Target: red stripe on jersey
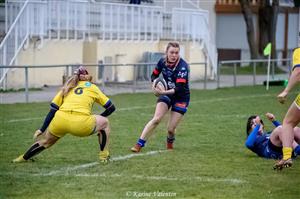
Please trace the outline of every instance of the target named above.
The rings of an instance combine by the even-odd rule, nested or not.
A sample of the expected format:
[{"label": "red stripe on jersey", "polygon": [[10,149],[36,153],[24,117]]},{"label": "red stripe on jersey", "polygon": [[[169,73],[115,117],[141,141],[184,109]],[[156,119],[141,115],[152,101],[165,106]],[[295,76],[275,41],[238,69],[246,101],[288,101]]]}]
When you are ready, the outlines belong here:
[{"label": "red stripe on jersey", "polygon": [[186,83],[186,79],[180,78],[176,80],[176,83]]},{"label": "red stripe on jersey", "polygon": [[188,105],[184,102],[179,103],[181,102],[177,103],[176,102],[175,106],[183,108],[186,108],[186,105]]},{"label": "red stripe on jersey", "polygon": [[158,75],[159,73],[159,71],[155,68],[153,71],[154,76],[155,75]]}]

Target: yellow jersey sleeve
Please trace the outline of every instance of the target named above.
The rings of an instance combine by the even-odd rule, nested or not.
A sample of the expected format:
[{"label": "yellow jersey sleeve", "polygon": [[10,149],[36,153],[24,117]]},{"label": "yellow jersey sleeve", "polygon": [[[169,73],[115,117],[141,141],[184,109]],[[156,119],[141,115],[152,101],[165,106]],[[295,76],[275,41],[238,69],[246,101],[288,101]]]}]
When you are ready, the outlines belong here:
[{"label": "yellow jersey sleeve", "polygon": [[59,106],[61,106],[63,102],[62,92],[60,90],[53,99],[52,102],[53,103]]},{"label": "yellow jersey sleeve", "polygon": [[109,101],[109,99],[98,87],[94,85],[95,92],[97,93],[96,99],[95,102],[96,102],[103,106]]},{"label": "yellow jersey sleeve", "polygon": [[298,48],[296,48],[293,53],[293,71],[296,67],[300,67],[300,47]]}]

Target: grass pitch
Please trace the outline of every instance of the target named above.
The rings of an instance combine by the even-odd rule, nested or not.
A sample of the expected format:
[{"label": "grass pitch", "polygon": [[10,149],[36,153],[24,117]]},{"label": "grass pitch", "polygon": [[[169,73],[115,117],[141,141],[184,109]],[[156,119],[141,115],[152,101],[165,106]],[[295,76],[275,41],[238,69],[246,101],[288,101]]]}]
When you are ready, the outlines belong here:
[{"label": "grass pitch", "polygon": [[[110,148],[113,161],[106,165],[102,165],[97,162],[98,148],[96,135],[85,138],[78,138],[67,135],[51,148],[38,155],[33,162],[13,165],[10,161],[26,150],[32,143],[33,132],[42,124],[44,117],[48,112],[49,107],[48,103],[15,104],[11,105],[0,105],[0,198],[96,198],[247,198],[300,198],[300,165],[299,160],[295,160],[293,168],[288,169],[278,172],[272,171],[273,160],[267,160],[260,158],[253,154],[244,147],[246,122],[249,115],[270,112],[274,113],[278,120],[282,120],[286,111],[296,94],[291,94],[287,105],[280,105],[276,100],[276,95],[284,88],[280,87],[271,87],[267,92],[263,86],[243,87],[204,91],[192,91],[191,102],[188,112],[178,127],[174,151],[169,152],[165,151],[166,128],[167,116],[155,131],[140,156],[132,156],[129,150],[135,143],[146,122],[150,120],[153,114],[156,97],[152,94],[123,94],[110,97],[118,109],[110,118],[112,131]],[[101,113],[100,107],[94,107],[94,113]],[[266,129],[272,128],[270,122],[266,121]]]}]

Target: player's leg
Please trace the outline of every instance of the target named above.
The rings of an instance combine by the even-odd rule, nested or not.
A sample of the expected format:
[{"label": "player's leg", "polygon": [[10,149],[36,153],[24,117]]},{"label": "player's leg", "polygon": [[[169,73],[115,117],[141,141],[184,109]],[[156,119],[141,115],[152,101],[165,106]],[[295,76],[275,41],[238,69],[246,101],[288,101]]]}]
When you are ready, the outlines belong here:
[{"label": "player's leg", "polygon": [[295,127],[294,130],[294,135],[293,148],[294,154],[295,156],[299,156],[300,154],[300,129],[299,127]]},{"label": "player's leg", "polygon": [[273,145],[277,147],[282,147],[281,137],[282,135],[282,126],[279,126],[275,128],[272,132],[270,136],[270,140]]},{"label": "player's leg", "polygon": [[[273,130],[271,135],[270,138],[271,143],[275,148],[282,147],[282,141],[281,141],[283,134],[282,127],[280,126],[278,127],[277,127]],[[296,156],[300,155],[300,146],[295,140],[298,140],[300,137],[300,129],[299,127],[295,127],[294,130],[294,135],[295,141],[294,139],[292,146],[294,153],[295,157]]]},{"label": "player's leg", "polygon": [[171,112],[167,128],[168,133],[167,138],[167,149],[173,149],[173,144],[175,140],[175,136],[176,128],[181,120],[182,120],[184,114],[173,111],[171,111]]},{"label": "player's leg", "polygon": [[[282,143],[284,148],[290,148],[292,147],[292,143],[294,139],[294,128],[300,121],[300,111],[297,107],[295,103],[293,103],[289,109],[283,121],[282,129],[283,133],[281,137]],[[287,154],[283,159],[287,159],[290,158],[291,154]]]},{"label": "player's leg", "polygon": [[21,155],[17,158],[12,161],[16,163],[19,162],[23,162],[29,160],[29,159],[43,151],[45,149],[50,147],[56,143],[59,138],[53,135],[47,130],[44,137],[39,140],[32,145],[25,153],[26,154]]},{"label": "player's leg", "polygon": [[283,124],[282,130],[283,132],[281,138],[282,143],[283,147],[282,151],[283,153],[283,159],[279,161],[274,165],[274,169],[279,169],[279,170],[285,167],[289,167],[292,166],[292,160],[291,158],[293,149],[294,133],[294,128],[300,121],[299,99],[299,95],[298,95],[295,101],[290,107],[284,119]]},{"label": "player's leg", "polygon": [[179,123],[186,112],[189,104],[189,97],[188,97],[184,100],[179,100],[181,101],[176,100],[173,102],[170,116],[167,129],[168,133],[167,138],[167,149],[173,149],[173,144],[175,140],[175,134],[176,128]]},{"label": "player's leg", "polygon": [[159,102],[158,104],[157,102],[155,113],[152,119],[148,122],[144,128],[140,137],[141,139],[145,139],[146,140],[150,137],[150,133],[156,128],[161,121],[164,116],[168,111],[168,106],[167,104],[163,102]]},{"label": "player's leg", "polygon": [[299,127],[295,127],[294,130],[294,139],[299,145],[300,143],[300,128]]},{"label": "player's leg", "polygon": [[141,149],[145,144],[147,140],[150,136],[152,132],[157,126],[161,121],[164,116],[168,111],[169,107],[167,103],[163,101],[158,101],[157,105],[156,106],[155,113],[153,117],[145,126],[138,141],[134,147],[132,148],[131,149],[132,152],[139,152]]},{"label": "player's leg", "polygon": [[100,161],[105,162],[107,162],[109,159],[109,148],[108,150],[109,145],[110,131],[109,120],[105,117],[99,115],[95,115],[96,119],[96,130],[98,138],[99,145],[100,149],[99,156]]},{"label": "player's leg", "polygon": [[283,153],[283,159],[279,161],[274,165],[274,169],[281,169],[285,167],[289,167],[292,166],[292,162],[291,158],[293,149],[292,148],[293,143],[294,139],[294,128],[300,121],[300,111],[297,104],[297,99],[300,97],[297,97],[296,101],[291,105],[283,121],[282,130],[283,132],[281,138],[282,143],[283,147],[282,151]]},{"label": "player's leg", "polygon": [[[273,130],[271,135],[270,137],[271,143],[277,147],[282,147],[282,142],[281,140],[283,136],[282,126],[278,126],[280,127],[277,127]],[[300,138],[300,129],[299,127],[295,127],[294,130],[294,140],[292,146],[293,150],[296,151],[294,150],[298,147],[300,151],[300,144],[299,146]]]}]

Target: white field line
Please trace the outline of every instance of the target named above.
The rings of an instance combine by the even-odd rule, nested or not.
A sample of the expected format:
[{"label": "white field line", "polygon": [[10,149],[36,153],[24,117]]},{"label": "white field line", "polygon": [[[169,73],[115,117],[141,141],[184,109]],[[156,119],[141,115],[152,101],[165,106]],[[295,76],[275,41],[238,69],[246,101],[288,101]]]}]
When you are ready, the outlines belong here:
[{"label": "white field line", "polygon": [[85,177],[96,177],[115,178],[122,178],[126,177],[145,180],[160,181],[191,181],[210,182],[218,182],[222,183],[239,184],[246,183],[246,181],[244,180],[232,178],[223,178],[203,177],[198,176],[188,177],[183,177],[177,178],[179,177],[158,176],[153,176],[137,175],[133,175],[129,176],[120,174],[116,174],[108,175],[104,173],[77,173],[73,174],[67,174],[63,176]]},{"label": "white field line", "polygon": [[[94,178],[100,177],[103,178],[125,178],[146,180],[153,181],[166,181],[185,182],[192,181],[205,182],[233,184],[242,184],[247,183],[247,181],[242,179],[230,178],[225,178],[203,177],[199,176],[181,177],[157,176],[137,175],[127,175],[115,173],[114,174],[98,173],[85,173],[87,172],[80,173],[76,172],[72,173],[70,172],[64,171],[62,172],[56,173],[40,174],[30,174],[33,176],[62,176],[66,177],[68,176],[73,177]],[[6,172],[0,174],[5,175],[14,176],[19,175],[23,176],[29,174],[23,173],[25,172],[20,173],[12,172]],[[95,165],[99,165],[94,163],[93,163]]]},{"label": "white field line", "polygon": [[[251,98],[262,97],[273,96],[273,94],[255,94],[257,95],[241,96],[235,97],[221,98],[213,99],[208,101],[206,100],[195,100],[190,102],[190,104],[205,103],[211,103],[221,101],[227,101],[236,100],[247,99]],[[149,106],[138,106],[123,108],[117,108],[116,112],[125,111],[136,110],[148,108],[154,108],[155,106],[156,105],[151,105]],[[20,122],[24,121],[28,121],[42,119],[45,117],[36,117],[34,118],[28,118],[16,119],[8,120],[7,123]]]},{"label": "white field line", "polygon": [[227,114],[225,115],[221,114],[223,115],[211,114],[204,114],[190,113],[192,114],[188,114],[190,115],[197,118],[200,117],[206,117],[204,118],[210,117],[214,119],[225,118],[231,117],[234,118],[247,118],[251,115],[249,114]]},{"label": "white field line", "polygon": [[45,117],[34,117],[32,118],[28,118],[16,119],[8,120],[7,123],[11,123],[18,122],[26,121],[39,120]]},{"label": "white field line", "polygon": [[[75,166],[71,167],[60,168],[59,170],[56,170],[46,173],[33,174],[36,176],[52,176],[64,174],[69,173],[69,172],[78,170],[92,167],[97,165],[101,163],[98,162],[91,162],[93,163],[89,163]],[[110,161],[112,162],[116,161],[120,161],[130,159],[134,157],[142,156],[146,156],[153,155],[165,152],[167,152],[167,150],[161,150],[157,151],[150,151],[146,153],[139,153],[131,154],[123,156],[119,156],[111,158]]]},{"label": "white field line", "polygon": [[[33,176],[63,176],[86,177],[99,177],[114,178],[119,177],[117,178],[129,177],[122,174],[110,174],[108,175],[104,173],[82,173],[74,172],[76,173],[71,173],[72,171],[81,170],[87,168],[93,167],[100,164],[99,162],[93,162],[91,163],[90,163],[69,167],[60,168],[59,170],[55,170],[50,172],[44,173],[33,174]],[[190,177],[183,177],[177,178],[179,177],[157,176],[132,175],[130,178],[141,179],[151,180],[156,181],[189,181],[212,182],[217,182],[224,183],[239,184],[246,183],[246,181],[245,180],[230,178],[224,178],[202,177],[198,176]],[[116,158],[111,158],[111,162],[126,160],[134,157],[143,156],[155,155],[160,153],[167,152],[167,150],[161,150],[157,151],[152,151],[145,153],[129,154],[129,155],[114,157]]]}]

